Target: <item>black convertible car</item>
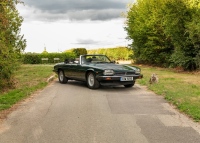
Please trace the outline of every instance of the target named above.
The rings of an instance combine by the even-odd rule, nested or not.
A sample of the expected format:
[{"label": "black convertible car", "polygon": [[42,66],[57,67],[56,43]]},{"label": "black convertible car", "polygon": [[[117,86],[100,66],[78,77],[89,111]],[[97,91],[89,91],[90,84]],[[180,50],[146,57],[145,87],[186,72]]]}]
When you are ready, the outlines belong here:
[{"label": "black convertible car", "polygon": [[73,60],[65,60],[65,62],[59,63],[54,66],[54,70],[53,71],[58,74],[58,76],[59,82],[63,84],[68,82],[68,80],[74,80],[83,81],[87,83],[88,88],[93,89],[97,89],[101,85],[105,86],[112,85],[110,86],[119,85],[123,85],[128,88],[128,87],[132,87],[135,83],[136,78],[137,79],[141,79],[143,76],[141,72],[140,68],[134,66],[126,65],[121,65],[111,61],[107,56],[103,55],[81,55],[79,59]]}]

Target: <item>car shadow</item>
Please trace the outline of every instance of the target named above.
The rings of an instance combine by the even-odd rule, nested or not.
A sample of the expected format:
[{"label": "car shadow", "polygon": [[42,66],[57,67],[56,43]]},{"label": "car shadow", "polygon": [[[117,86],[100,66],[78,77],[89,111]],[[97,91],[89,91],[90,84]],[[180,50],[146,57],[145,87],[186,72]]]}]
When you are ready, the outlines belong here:
[{"label": "car shadow", "polygon": [[[130,91],[139,89],[137,88],[141,89],[137,86],[135,84],[134,86],[129,88],[125,88],[123,85],[115,86],[102,86],[102,85],[97,89],[94,90],[105,91],[115,91],[116,93],[116,89],[118,91]],[[92,90],[93,89],[89,89],[87,86],[86,82],[84,82],[73,80],[69,80],[66,84],[82,88],[88,88],[88,90]],[[59,81],[55,81],[58,83],[59,83]]]}]

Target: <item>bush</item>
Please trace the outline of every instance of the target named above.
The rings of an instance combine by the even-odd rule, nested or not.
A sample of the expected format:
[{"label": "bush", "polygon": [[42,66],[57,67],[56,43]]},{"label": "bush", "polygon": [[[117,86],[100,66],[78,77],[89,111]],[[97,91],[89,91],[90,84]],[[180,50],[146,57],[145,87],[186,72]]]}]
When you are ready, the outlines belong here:
[{"label": "bush", "polygon": [[187,70],[195,70],[199,68],[200,34],[200,13],[199,0],[167,0],[163,1],[157,0],[137,0],[137,2],[131,5],[126,15],[127,17],[126,25],[125,29],[127,32],[129,40],[130,39],[133,41],[131,46],[134,51],[134,56],[135,60],[147,64],[153,64],[159,66],[171,67],[171,66],[184,68],[182,69]]},{"label": "bush", "polygon": [[[75,58],[75,54],[74,54],[70,52],[67,52],[63,53],[40,53],[42,54],[38,53],[28,53],[22,54],[22,63],[25,64],[41,64],[43,63],[42,58],[48,58],[48,61],[45,61],[45,63],[52,63],[64,61],[66,59]],[[54,61],[54,58],[58,58],[61,60],[59,61]]]},{"label": "bush", "polygon": [[29,54],[24,54],[22,55],[23,59],[23,64],[36,64],[40,63],[40,59],[41,60],[39,56],[39,54],[33,53],[27,53]]},{"label": "bush", "polygon": [[20,29],[23,19],[19,14],[16,7],[17,4],[20,3],[20,0],[6,0],[2,1],[2,0],[0,2],[0,92],[1,92],[9,88],[14,85],[13,78],[13,73],[16,69],[17,65],[19,65],[18,62],[19,55],[21,52],[26,46],[26,41],[23,36],[24,35],[20,35]]}]

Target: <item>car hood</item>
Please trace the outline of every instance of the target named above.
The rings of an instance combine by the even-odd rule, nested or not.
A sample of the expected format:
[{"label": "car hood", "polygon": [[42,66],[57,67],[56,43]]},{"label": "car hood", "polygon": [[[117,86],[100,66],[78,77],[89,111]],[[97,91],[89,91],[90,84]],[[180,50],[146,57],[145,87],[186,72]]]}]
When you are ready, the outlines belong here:
[{"label": "car hood", "polygon": [[116,64],[109,63],[105,64],[92,64],[92,67],[98,68],[103,70],[108,69],[113,69],[115,72],[115,70],[118,71],[119,70],[120,71],[135,70],[134,67],[128,66],[129,65],[124,65]]}]

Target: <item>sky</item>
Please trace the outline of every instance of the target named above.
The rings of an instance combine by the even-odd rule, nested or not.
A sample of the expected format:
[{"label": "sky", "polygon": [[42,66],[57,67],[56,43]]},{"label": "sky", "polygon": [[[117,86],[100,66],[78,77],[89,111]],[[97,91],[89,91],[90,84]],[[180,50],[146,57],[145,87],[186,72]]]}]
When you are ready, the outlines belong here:
[{"label": "sky", "polygon": [[87,50],[91,49],[104,48],[111,48],[121,46],[126,46],[132,42],[126,39],[128,33],[124,30],[125,24],[125,19],[121,15],[122,13],[127,11],[127,4],[135,2],[133,0],[21,0],[25,3],[16,6],[20,14],[24,19],[21,28],[21,33],[27,41],[27,46],[24,52],[33,52],[40,53],[44,51],[44,48],[46,48],[47,52],[62,52],[74,48],[86,48]]}]

